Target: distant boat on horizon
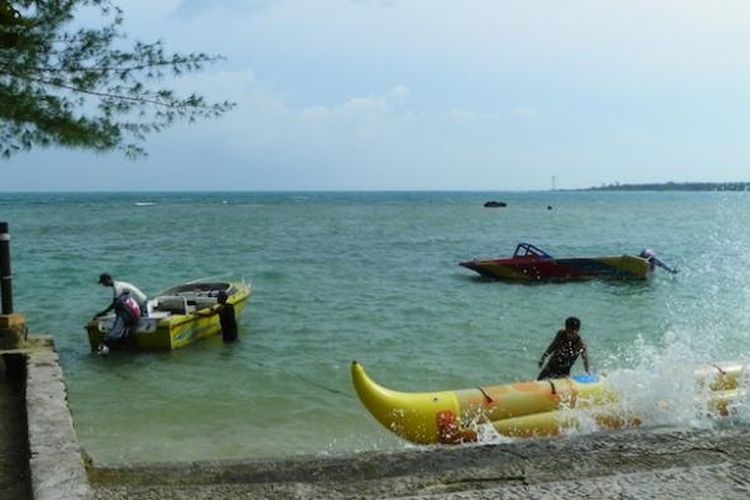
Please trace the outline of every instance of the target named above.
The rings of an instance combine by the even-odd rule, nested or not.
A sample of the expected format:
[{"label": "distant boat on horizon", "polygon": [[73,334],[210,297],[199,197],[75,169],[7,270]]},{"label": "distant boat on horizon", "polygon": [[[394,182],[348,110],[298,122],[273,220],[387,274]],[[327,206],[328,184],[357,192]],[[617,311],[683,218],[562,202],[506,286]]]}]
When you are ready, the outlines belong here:
[{"label": "distant boat on horizon", "polygon": [[493,200],[485,202],[483,206],[487,208],[506,207],[508,203],[501,201],[496,201]]}]

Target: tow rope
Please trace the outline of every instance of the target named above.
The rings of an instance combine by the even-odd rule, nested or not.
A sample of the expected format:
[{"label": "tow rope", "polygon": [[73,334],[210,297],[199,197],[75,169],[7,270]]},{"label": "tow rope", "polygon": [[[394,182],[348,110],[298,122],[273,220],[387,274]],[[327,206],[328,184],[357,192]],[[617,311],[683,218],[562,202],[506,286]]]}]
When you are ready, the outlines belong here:
[{"label": "tow rope", "polygon": [[494,404],[494,400],[493,399],[482,387],[478,386],[477,385],[477,389],[481,392],[484,397],[487,404]]}]

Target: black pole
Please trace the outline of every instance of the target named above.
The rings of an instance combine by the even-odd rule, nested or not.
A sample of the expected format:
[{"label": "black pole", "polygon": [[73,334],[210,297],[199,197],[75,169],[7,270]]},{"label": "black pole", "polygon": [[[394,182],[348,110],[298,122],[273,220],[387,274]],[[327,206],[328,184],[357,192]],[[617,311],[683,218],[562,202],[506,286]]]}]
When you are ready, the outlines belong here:
[{"label": "black pole", "polygon": [[10,260],[10,236],[7,222],[0,222],[0,289],[2,293],[2,314],[9,315],[13,313],[12,288]]}]

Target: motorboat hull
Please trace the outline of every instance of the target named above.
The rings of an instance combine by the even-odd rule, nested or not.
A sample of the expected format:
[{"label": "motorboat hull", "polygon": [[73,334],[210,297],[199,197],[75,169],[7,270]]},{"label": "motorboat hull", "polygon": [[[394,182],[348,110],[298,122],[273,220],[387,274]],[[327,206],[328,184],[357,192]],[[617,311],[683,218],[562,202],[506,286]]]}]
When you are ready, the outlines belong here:
[{"label": "motorboat hull", "polygon": [[[140,319],[134,336],[128,345],[136,350],[155,351],[167,351],[181,348],[200,339],[212,336],[221,332],[219,314],[211,314],[211,309],[217,306],[216,295],[219,290],[224,290],[228,296],[227,303],[234,307],[236,319],[240,317],[249,299],[251,292],[251,285],[241,282],[228,282],[224,283],[192,283],[171,288],[148,300],[150,312]],[[100,345],[114,321],[114,314],[89,321],[85,326],[91,348],[95,349]]]},{"label": "motorboat hull", "polygon": [[461,262],[460,265],[491,279],[524,282],[538,282],[555,281],[559,282],[598,279],[645,280],[652,273],[652,267],[646,259],[632,255],[624,255],[619,257],[571,258],[562,259],[527,257],[487,260],[476,260]]}]

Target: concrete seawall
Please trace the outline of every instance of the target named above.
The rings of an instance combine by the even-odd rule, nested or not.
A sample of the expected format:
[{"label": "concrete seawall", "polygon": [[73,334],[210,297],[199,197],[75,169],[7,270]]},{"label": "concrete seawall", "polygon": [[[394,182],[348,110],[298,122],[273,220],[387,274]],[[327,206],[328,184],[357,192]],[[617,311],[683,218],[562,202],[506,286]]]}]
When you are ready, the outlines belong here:
[{"label": "concrete seawall", "polygon": [[23,348],[1,351],[6,371],[6,378],[12,379],[22,374],[25,379],[13,386],[14,394],[6,394],[10,400],[21,397],[22,402],[13,413],[6,413],[6,422],[15,421],[15,432],[24,434],[16,437],[15,468],[18,472],[18,480],[15,486],[17,498],[32,498],[36,500],[79,499],[92,498],[92,492],[88,482],[81,450],[74,430],[72,418],[68,406],[62,371],[51,337],[34,337],[26,340]]},{"label": "concrete seawall", "polygon": [[275,462],[244,461],[183,464],[153,464],[145,466],[99,466],[90,472],[96,499],[154,498],[201,500],[215,498],[383,498],[412,497],[477,499],[482,498],[657,498],[683,496],[689,498],[750,498],[750,479],[746,476],[750,463],[750,442],[745,428],[729,428],[721,431],[682,431],[675,429],[632,431],[498,445],[471,446],[437,450],[390,453],[369,453],[340,458],[300,459]]},{"label": "concrete seawall", "polygon": [[0,351],[7,376],[0,380],[0,412],[6,432],[5,453],[0,456],[5,474],[0,477],[0,498],[70,499],[183,499],[196,500],[222,498],[363,498],[427,497],[432,498],[643,498],[684,496],[691,498],[750,498],[750,435],[747,427],[727,422],[722,428],[707,430],[662,429],[636,430],[505,444],[434,448],[386,453],[371,452],[339,457],[303,457],[279,461],[245,460],[149,464],[87,464],[77,440],[67,402],[62,373],[50,339],[31,338],[24,349]]}]

